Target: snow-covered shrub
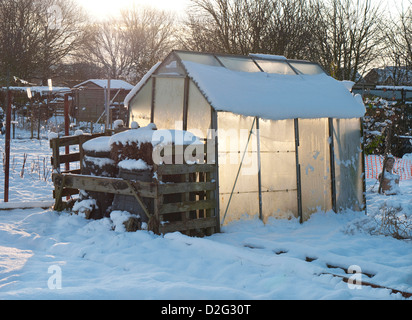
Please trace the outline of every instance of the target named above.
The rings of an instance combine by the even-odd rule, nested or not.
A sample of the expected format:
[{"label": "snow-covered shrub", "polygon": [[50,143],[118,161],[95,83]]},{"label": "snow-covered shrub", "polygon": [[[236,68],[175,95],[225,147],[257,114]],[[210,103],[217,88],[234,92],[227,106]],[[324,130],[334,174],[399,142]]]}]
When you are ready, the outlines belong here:
[{"label": "snow-covered shrub", "polygon": [[365,99],[365,104],[367,108],[365,117],[364,118],[364,124],[365,142],[364,140],[366,154],[384,154],[385,148],[385,141],[386,131],[387,127],[392,125],[396,117],[395,108],[393,104],[381,98],[376,98],[372,99]]},{"label": "snow-covered shrub", "polygon": [[364,145],[366,154],[384,154],[386,146],[385,140],[387,135],[387,129],[391,127],[392,131],[390,151],[397,157],[402,157],[405,152],[409,152],[405,149],[405,145],[408,141],[404,139],[399,139],[398,136],[410,135],[412,128],[409,120],[407,121],[409,116],[405,105],[401,105],[394,102],[390,102],[379,97],[365,98],[366,113],[363,120],[364,130]]},{"label": "snow-covered shrub", "polygon": [[368,214],[352,221],[342,229],[345,234],[353,235],[359,233],[363,233],[373,235],[382,235],[392,237],[401,240],[412,240],[412,203],[409,205],[401,204],[395,201],[385,201],[374,210],[369,210]]},{"label": "snow-covered shrub", "polygon": [[400,206],[388,206],[386,202],[379,208],[380,214],[376,215],[375,219],[378,224],[379,228],[375,231],[377,234],[381,234],[393,237],[397,239],[412,239],[412,216],[405,210]]}]

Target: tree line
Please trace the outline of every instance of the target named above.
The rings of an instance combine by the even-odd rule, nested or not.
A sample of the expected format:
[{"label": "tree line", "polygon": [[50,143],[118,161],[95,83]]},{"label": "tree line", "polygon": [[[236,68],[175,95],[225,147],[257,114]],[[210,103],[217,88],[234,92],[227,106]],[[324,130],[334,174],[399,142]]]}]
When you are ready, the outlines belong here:
[{"label": "tree line", "polygon": [[412,0],[408,0],[406,6],[398,8],[397,14],[391,16],[384,7],[376,4],[370,0],[191,0],[184,17],[180,20],[173,13],[146,7],[133,6],[122,10],[119,17],[112,17],[100,22],[93,21],[74,0],[0,0],[0,83],[5,85],[16,77],[27,80],[32,78],[38,83],[47,84],[47,79],[58,76],[76,81],[92,78],[120,78],[135,84],[156,62],[161,60],[173,49],[178,49],[235,54],[262,53],[283,55],[289,58],[316,61],[331,75],[340,80],[356,80],[358,76],[374,66],[402,66],[412,69]]}]

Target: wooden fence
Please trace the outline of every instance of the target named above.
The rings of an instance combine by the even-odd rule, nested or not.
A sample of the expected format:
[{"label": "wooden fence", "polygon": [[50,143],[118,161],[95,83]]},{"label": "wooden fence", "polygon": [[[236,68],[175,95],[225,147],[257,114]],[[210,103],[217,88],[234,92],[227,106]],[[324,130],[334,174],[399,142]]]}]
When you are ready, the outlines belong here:
[{"label": "wooden fence", "polygon": [[[81,190],[108,193],[119,195],[133,196],[146,214],[149,220],[148,229],[158,234],[163,234],[178,231],[191,236],[197,236],[210,235],[219,231],[219,223],[217,199],[216,164],[165,164],[153,166],[154,177],[152,182],[137,181],[120,178],[112,178],[82,175],[79,170],[61,171],[60,164],[76,161],[82,162],[83,157],[82,144],[88,140],[104,135],[98,135],[86,135],[57,138],[50,141],[50,146],[53,151],[52,159],[55,206],[55,210],[60,211],[66,209],[66,203],[61,198],[76,194]],[[71,154],[60,155],[60,147],[72,146],[79,145],[79,151]],[[172,148],[173,159],[180,158],[187,148]],[[147,207],[147,198],[152,205]],[[206,149],[203,156],[206,160]]]}]

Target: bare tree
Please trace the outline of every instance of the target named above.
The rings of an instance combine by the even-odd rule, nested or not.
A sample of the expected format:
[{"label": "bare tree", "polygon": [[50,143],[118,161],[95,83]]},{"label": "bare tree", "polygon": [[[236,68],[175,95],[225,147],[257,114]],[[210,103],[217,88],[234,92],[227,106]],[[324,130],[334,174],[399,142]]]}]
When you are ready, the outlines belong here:
[{"label": "bare tree", "polygon": [[313,0],[192,0],[192,6],[185,26],[186,36],[183,40],[183,45],[189,49],[196,48],[210,48],[221,52],[241,54],[247,54],[251,52],[268,53],[283,55],[293,58],[306,58],[308,54],[308,48],[312,42],[313,32],[316,28],[317,20],[314,16]]},{"label": "bare tree", "polygon": [[126,77],[129,71],[131,63],[131,50],[124,34],[123,27],[119,20],[111,19],[110,20],[89,26],[86,35],[86,40],[78,53],[78,57],[85,61],[94,62],[107,72],[108,75],[112,78]]},{"label": "bare tree", "polygon": [[363,72],[370,67],[371,63],[376,60],[380,53],[378,49],[383,39],[383,34],[381,29],[382,15],[379,5],[373,6],[371,0],[330,0],[325,3],[318,2],[318,16],[324,18],[320,20],[321,26],[316,33],[316,43],[315,48],[318,48],[319,61],[335,78],[355,81],[358,73]]},{"label": "bare tree", "polygon": [[47,79],[53,77],[53,68],[63,61],[67,62],[70,55],[84,43],[84,26],[87,20],[87,17],[80,7],[72,0],[42,0],[36,2],[38,17],[38,22],[42,30],[40,37],[41,42],[38,52],[38,59],[37,64],[38,68],[38,72],[43,84],[47,84]]},{"label": "bare tree", "polygon": [[316,10],[316,2],[312,0],[279,0],[270,2],[273,7],[269,33],[267,38],[264,39],[267,52],[280,54],[292,59],[311,59],[313,56],[311,51],[313,50],[314,36],[318,31],[319,27],[319,21],[321,18]]},{"label": "bare tree", "polygon": [[269,0],[252,1],[248,0],[192,0],[192,2],[186,25],[186,36],[183,40],[184,45],[189,49],[196,48],[209,48],[215,51],[238,54],[245,54],[251,51],[260,51],[265,31],[267,35],[267,29],[272,13],[272,7]]},{"label": "bare tree", "polygon": [[183,49],[202,52],[225,52],[221,43],[218,29],[212,17],[203,13],[200,14],[199,9],[189,10],[191,11],[187,14],[187,18],[181,26],[178,36],[180,45]]},{"label": "bare tree", "polygon": [[388,24],[385,29],[386,41],[385,56],[382,57],[384,65],[393,67],[386,69],[391,72],[391,74],[395,85],[405,84],[412,84],[412,0],[409,0],[409,8],[401,7],[398,12],[398,17],[388,19]]},{"label": "bare tree", "polygon": [[35,71],[35,63],[38,50],[41,43],[40,37],[41,29],[37,21],[37,12],[33,1],[27,0],[0,0],[0,73],[5,83],[7,75],[11,76],[15,75],[23,78],[27,78],[34,75]]},{"label": "bare tree", "polygon": [[175,35],[176,31],[175,22],[175,16],[170,12],[159,10],[149,7],[143,7],[139,8],[134,6],[126,10],[122,10],[121,17],[124,28],[124,36],[127,42],[131,61],[129,78],[135,81],[139,80],[152,66],[163,59],[170,51],[176,43]]},{"label": "bare tree", "polygon": [[44,83],[52,74],[52,68],[62,62],[80,43],[83,17],[79,8],[73,0],[0,0],[0,58],[2,74],[9,72],[12,76],[16,76],[23,79],[38,78]]},{"label": "bare tree", "polygon": [[167,53],[171,50],[173,41],[173,16],[167,12],[161,11],[147,7],[139,7],[134,6],[126,10],[122,10],[120,18],[111,18],[107,21],[101,22],[88,27],[87,38],[83,47],[77,55],[80,60],[95,63],[109,72],[111,78],[122,78],[132,82],[136,82],[156,63],[164,58]]},{"label": "bare tree", "polygon": [[380,53],[378,48],[383,38],[381,26],[382,18],[382,12],[379,6],[373,5],[371,0],[191,0],[192,6],[185,25],[185,35],[182,39],[183,46],[190,49],[241,54],[247,54],[251,52],[269,53],[283,55],[289,58],[306,59],[318,62],[335,77],[339,79],[355,80],[358,73],[367,69]]}]

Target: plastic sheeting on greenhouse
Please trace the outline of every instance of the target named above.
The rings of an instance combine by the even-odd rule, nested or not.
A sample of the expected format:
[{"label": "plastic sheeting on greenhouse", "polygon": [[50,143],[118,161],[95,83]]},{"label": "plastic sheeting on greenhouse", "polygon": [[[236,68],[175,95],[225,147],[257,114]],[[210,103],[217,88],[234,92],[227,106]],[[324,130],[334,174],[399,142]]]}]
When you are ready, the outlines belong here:
[{"label": "plastic sheeting on greenhouse", "polygon": [[216,193],[217,207],[216,214],[222,224],[241,218],[259,216],[264,222],[271,217],[282,218],[296,217],[305,222],[313,212],[333,210],[337,212],[347,208],[361,211],[364,207],[364,175],[363,152],[361,142],[361,119],[366,111],[363,103],[348,90],[348,85],[329,77],[318,64],[305,61],[290,60],[280,56],[257,54],[242,56],[173,51],[164,61],[154,66],[126,99],[129,106],[130,121],[136,121],[143,125],[153,121],[159,129],[188,130],[212,146],[213,156],[207,155],[217,166],[218,189]]}]

